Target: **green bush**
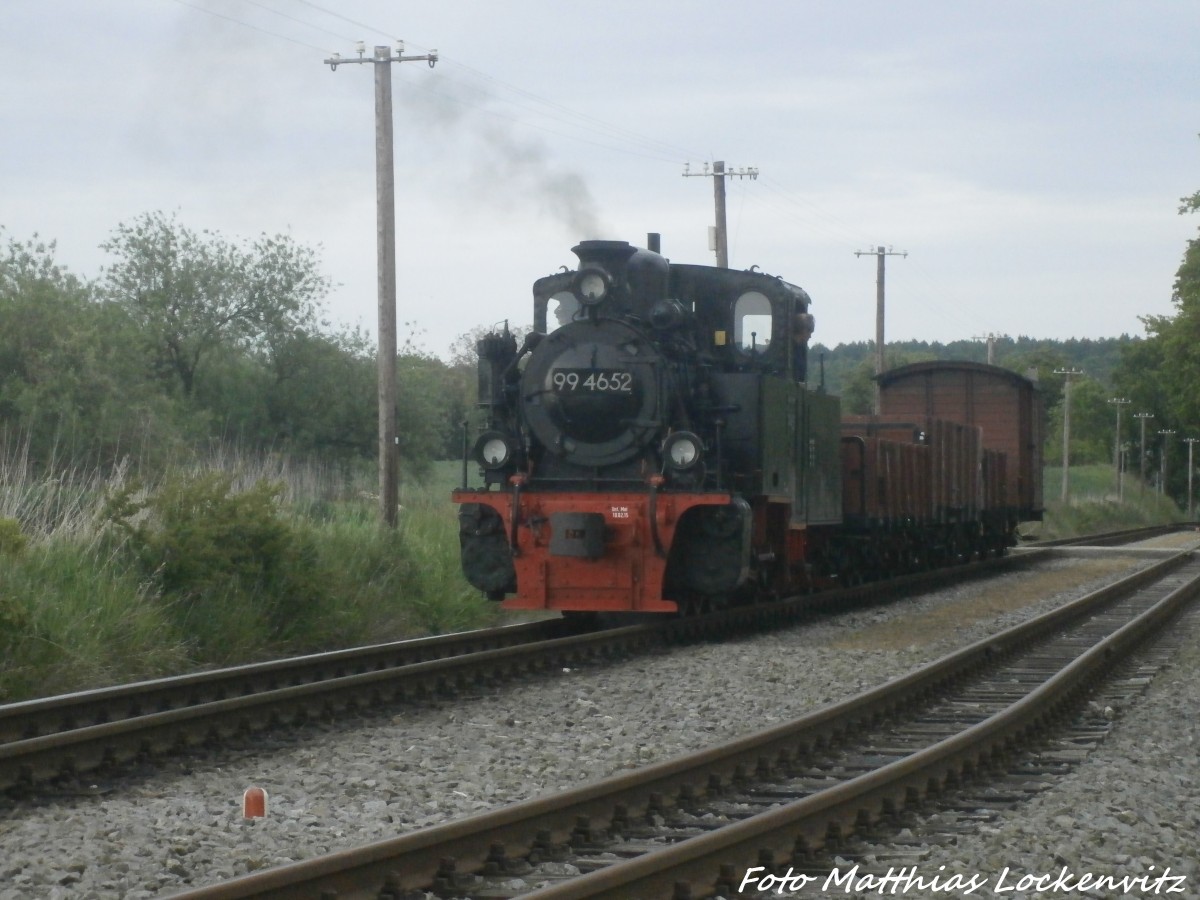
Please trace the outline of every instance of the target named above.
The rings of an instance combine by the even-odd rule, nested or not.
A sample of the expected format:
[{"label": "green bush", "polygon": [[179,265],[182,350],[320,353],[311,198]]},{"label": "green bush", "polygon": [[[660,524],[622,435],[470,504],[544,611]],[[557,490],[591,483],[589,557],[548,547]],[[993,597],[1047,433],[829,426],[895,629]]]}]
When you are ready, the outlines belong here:
[{"label": "green bush", "polygon": [[15,519],[7,518],[0,518],[0,557],[6,556],[15,557],[23,553],[27,545],[28,541],[19,524]]},{"label": "green bush", "polygon": [[15,646],[28,631],[29,623],[27,612],[16,596],[11,594],[2,586],[6,583],[11,584],[12,580],[8,571],[16,567],[16,558],[25,551],[27,540],[18,523],[11,518],[1,518],[0,523],[0,572],[3,576],[0,580],[0,653],[6,658],[10,656]]},{"label": "green bush", "polygon": [[[26,610],[16,597],[12,595],[0,584],[0,657],[9,658],[18,644],[27,636],[29,629],[29,617]],[[0,558],[0,574],[11,564]]]},{"label": "green bush", "polygon": [[179,672],[187,665],[186,649],[151,586],[95,546],[67,540],[37,541],[18,559],[0,557],[0,651],[0,702]]},{"label": "green bush", "polygon": [[319,564],[312,533],[295,528],[281,517],[278,505],[281,486],[263,481],[240,493],[232,491],[233,478],[220,472],[195,476],[173,476],[154,494],[139,500],[137,485],[128,486],[109,501],[109,519],[128,535],[130,549],[171,610],[181,629],[195,642],[203,659],[220,660],[248,653],[269,643],[304,646],[311,636],[309,630],[318,619],[331,587],[327,571]]}]

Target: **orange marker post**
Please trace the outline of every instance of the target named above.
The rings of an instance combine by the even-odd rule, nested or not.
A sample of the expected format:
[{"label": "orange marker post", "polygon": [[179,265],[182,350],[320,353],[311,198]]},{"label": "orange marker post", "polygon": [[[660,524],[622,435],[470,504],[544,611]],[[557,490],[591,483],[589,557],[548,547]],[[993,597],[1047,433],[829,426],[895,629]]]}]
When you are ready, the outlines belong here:
[{"label": "orange marker post", "polygon": [[260,787],[250,787],[243,793],[243,817],[249,819],[267,816],[268,802],[268,796],[266,790]]}]

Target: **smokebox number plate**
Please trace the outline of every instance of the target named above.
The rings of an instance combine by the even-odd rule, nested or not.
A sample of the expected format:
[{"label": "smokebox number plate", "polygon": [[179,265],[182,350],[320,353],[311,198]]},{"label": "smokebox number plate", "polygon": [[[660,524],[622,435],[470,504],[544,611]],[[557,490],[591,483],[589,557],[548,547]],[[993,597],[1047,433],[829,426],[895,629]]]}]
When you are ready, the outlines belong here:
[{"label": "smokebox number plate", "polygon": [[560,393],[590,392],[627,394],[633,392],[633,375],[629,371],[613,369],[584,369],[560,368],[552,371],[551,377],[554,390]]}]

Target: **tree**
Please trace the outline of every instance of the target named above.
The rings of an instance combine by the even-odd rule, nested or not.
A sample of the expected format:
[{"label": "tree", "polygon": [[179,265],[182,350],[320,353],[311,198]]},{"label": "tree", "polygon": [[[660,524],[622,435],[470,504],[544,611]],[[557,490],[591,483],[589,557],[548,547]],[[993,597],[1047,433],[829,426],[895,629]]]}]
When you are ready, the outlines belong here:
[{"label": "tree", "polygon": [[319,305],[329,288],[328,278],[320,274],[316,253],[284,235],[262,236],[252,244],[233,244],[214,232],[197,233],[157,211],[118,226],[110,239],[100,246],[117,257],[104,282],[105,294],[129,314],[141,330],[160,373],[176,381],[185,398],[193,395],[201,365],[220,347],[246,349],[263,346],[268,352],[285,342],[292,331],[315,329]]},{"label": "tree", "polygon": [[[1200,382],[1200,239],[1189,240],[1175,280],[1172,299],[1176,314],[1169,316],[1145,316],[1141,319],[1147,330],[1147,341],[1124,348],[1116,380],[1121,391],[1133,401],[1132,410],[1154,414],[1153,430],[1175,430],[1178,438],[1197,435],[1200,430],[1200,392],[1195,388]],[[1200,211],[1200,192],[1181,199],[1180,215]],[[1186,482],[1185,466],[1172,466],[1171,478],[1177,493]],[[1160,441],[1148,436],[1147,442],[1151,447]]]},{"label": "tree", "polygon": [[264,392],[273,439],[299,450],[333,458],[371,458],[377,451],[377,370],[373,348],[367,336],[355,330],[331,334],[296,333],[274,350],[270,362],[270,382]]},{"label": "tree", "polygon": [[[1113,442],[1115,435],[1115,412],[1107,402],[1110,394],[1097,380],[1087,377],[1072,381],[1071,406],[1070,461],[1072,465],[1111,462],[1113,455]],[[1062,444],[1064,409],[1061,400],[1049,413],[1046,436],[1045,462],[1054,465],[1062,465]]]},{"label": "tree", "polygon": [[22,243],[12,240],[0,247],[0,427],[20,436],[37,465],[48,465],[52,455],[69,464],[84,458],[104,465],[132,452],[158,452],[168,447],[175,427],[171,405],[152,388],[134,325],[119,308],[96,301],[94,286],[77,278],[54,260],[55,244],[34,240]]}]

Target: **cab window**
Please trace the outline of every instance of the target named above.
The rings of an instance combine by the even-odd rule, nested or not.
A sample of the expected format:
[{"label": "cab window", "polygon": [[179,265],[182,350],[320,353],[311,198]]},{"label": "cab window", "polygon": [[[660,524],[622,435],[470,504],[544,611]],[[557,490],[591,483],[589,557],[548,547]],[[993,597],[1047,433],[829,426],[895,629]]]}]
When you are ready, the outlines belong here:
[{"label": "cab window", "polygon": [[738,349],[746,353],[755,354],[765,353],[770,343],[772,328],[772,310],[770,301],[763,293],[751,291],[740,295],[734,305],[734,342]]},{"label": "cab window", "polygon": [[580,304],[574,294],[568,291],[561,291],[551,296],[548,302],[547,331],[552,332],[569,323],[579,316]]}]

